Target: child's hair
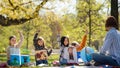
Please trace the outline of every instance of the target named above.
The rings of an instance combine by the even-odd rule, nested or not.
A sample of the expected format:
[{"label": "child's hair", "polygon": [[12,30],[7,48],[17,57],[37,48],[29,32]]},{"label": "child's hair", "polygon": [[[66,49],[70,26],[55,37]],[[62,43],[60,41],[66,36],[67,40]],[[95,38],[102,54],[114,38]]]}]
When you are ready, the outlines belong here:
[{"label": "child's hair", "polygon": [[38,37],[37,39],[37,43],[38,45],[38,40],[43,40],[43,47],[45,47],[44,43],[45,44],[44,42],[44,38],[42,37]]},{"label": "child's hair", "polygon": [[[61,39],[61,46],[62,46],[68,47],[69,45],[69,38],[66,36],[62,36]],[[64,43],[66,37],[68,41],[68,44],[65,46]]]},{"label": "child's hair", "polygon": [[15,37],[17,36],[13,35],[9,37],[9,41],[10,40],[13,38],[17,38]]},{"label": "child's hair", "polygon": [[73,46],[79,45],[80,44],[76,41],[74,41],[70,44]]},{"label": "child's hair", "polygon": [[[15,37],[17,36],[13,35],[9,37],[9,41],[13,38],[17,38]],[[10,41],[9,44],[10,45],[11,45]]]}]

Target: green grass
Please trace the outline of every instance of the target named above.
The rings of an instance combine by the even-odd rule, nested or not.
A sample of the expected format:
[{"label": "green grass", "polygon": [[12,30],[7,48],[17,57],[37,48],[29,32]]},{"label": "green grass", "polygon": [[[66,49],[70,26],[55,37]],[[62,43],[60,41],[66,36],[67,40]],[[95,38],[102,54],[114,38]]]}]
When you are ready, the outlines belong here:
[{"label": "green grass", "polygon": [[52,62],[59,59],[59,55],[57,54],[52,54],[52,55],[48,57],[48,62],[49,66],[52,66]]},{"label": "green grass", "polygon": [[[51,64],[54,60],[58,60],[59,56],[58,54],[52,54],[52,55],[48,57],[48,62],[49,66],[53,66]],[[5,62],[7,61],[7,59],[6,55],[0,55],[0,61]],[[35,62],[35,57],[36,56],[32,55],[30,57],[30,62]]]}]

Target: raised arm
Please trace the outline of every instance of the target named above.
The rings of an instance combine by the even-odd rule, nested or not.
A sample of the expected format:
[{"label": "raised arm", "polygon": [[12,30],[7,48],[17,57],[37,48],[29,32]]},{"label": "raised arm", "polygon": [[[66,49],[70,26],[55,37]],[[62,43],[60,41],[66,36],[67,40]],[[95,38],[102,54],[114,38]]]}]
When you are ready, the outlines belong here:
[{"label": "raised arm", "polygon": [[41,31],[40,30],[36,31],[36,32],[33,39],[33,44],[36,45],[37,40],[39,32]]},{"label": "raised arm", "polygon": [[60,36],[60,34],[57,35],[57,40],[59,47],[61,44],[60,39],[61,41]]},{"label": "raised arm", "polygon": [[76,49],[78,50],[76,51],[80,51],[85,47],[87,38],[87,34],[86,33],[83,37],[82,41]]},{"label": "raised arm", "polygon": [[38,33],[35,33],[33,40],[33,42],[35,45],[37,40],[38,34]]},{"label": "raised arm", "polygon": [[61,44],[61,36],[60,33],[61,35],[61,31],[60,27],[57,27],[57,41],[60,48]]},{"label": "raised arm", "polygon": [[17,42],[16,47],[21,47],[22,43],[23,43],[24,37],[22,33],[23,32],[18,31],[19,35],[20,35],[20,39],[18,43]]}]

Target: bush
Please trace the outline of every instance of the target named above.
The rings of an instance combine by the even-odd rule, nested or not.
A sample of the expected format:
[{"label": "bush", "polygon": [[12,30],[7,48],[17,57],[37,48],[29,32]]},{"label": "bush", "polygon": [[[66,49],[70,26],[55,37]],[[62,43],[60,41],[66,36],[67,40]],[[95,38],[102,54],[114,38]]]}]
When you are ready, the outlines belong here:
[{"label": "bush", "polygon": [[30,50],[26,49],[21,49],[21,54],[25,55],[29,55],[30,54]]}]

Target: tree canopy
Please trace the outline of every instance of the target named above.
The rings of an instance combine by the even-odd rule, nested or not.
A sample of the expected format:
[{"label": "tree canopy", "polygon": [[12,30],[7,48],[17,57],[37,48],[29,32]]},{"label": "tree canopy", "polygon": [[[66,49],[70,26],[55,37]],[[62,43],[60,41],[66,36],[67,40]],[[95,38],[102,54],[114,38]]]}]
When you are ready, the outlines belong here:
[{"label": "tree canopy", "polygon": [[[39,15],[39,11],[44,5],[44,3],[45,5],[47,1],[48,3],[48,0],[44,0],[37,6],[35,6],[37,7],[33,6],[34,5],[32,1],[24,2],[23,2],[20,0],[15,1],[17,0],[4,0],[2,1],[1,2],[1,7],[2,5],[1,9],[0,13],[1,11],[0,20],[0,24],[1,26],[5,26],[16,25],[25,23],[25,22],[35,18]],[[34,11],[33,9],[35,7]]]},{"label": "tree canopy", "polygon": [[[0,38],[1,36],[0,42],[0,46],[2,46],[2,49],[0,50],[5,50],[3,49],[7,48],[9,40],[8,41],[9,36],[14,35],[16,35],[19,41],[19,35],[15,32],[19,30],[23,32],[25,38],[23,43],[22,48],[34,49],[33,42],[33,37],[36,31],[38,30],[42,31],[39,34],[39,36],[42,36],[45,40],[45,46],[49,48],[50,47],[54,48],[58,48],[59,47],[57,43],[57,35],[59,32],[61,36],[65,35],[69,36],[70,40],[70,44],[73,41],[77,41],[80,43],[82,38],[85,33],[86,28],[88,30],[89,30],[89,26],[90,20],[91,18],[91,34],[90,32],[91,38],[91,44],[89,45],[92,45],[96,46],[97,44],[102,45],[103,39],[105,35],[105,31],[104,26],[105,20],[107,17],[107,11],[103,10],[110,7],[110,2],[108,1],[103,1],[102,3],[98,1],[94,0],[90,0],[90,5],[88,0],[76,0],[76,5],[74,6],[76,10],[75,13],[70,13],[68,12],[73,10],[67,10],[67,8],[63,8],[63,10],[58,12],[60,13],[64,13],[63,15],[57,14],[51,10],[55,9],[54,8],[52,9],[48,7],[50,6],[44,6],[48,3],[56,3],[55,0],[40,0],[40,2],[39,2],[36,0],[0,0]],[[70,1],[73,1],[71,0],[58,0],[58,2],[62,2],[65,4]],[[45,12],[44,12],[40,14],[40,10],[42,9],[46,9]],[[89,41],[87,39],[87,44],[85,45],[88,45]],[[54,6],[54,4],[50,4],[53,6]],[[56,9],[60,9],[61,5],[59,8]],[[88,16],[91,15],[90,17]],[[8,26],[10,27],[5,27]],[[89,40],[89,37],[88,38]]]}]

